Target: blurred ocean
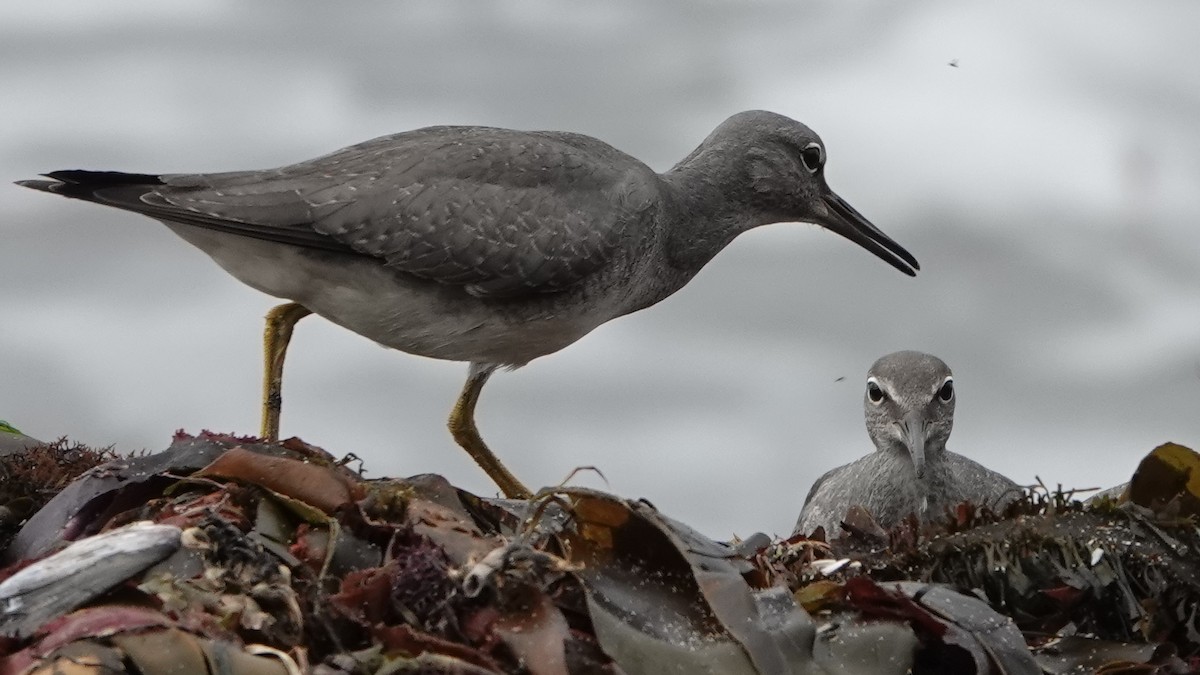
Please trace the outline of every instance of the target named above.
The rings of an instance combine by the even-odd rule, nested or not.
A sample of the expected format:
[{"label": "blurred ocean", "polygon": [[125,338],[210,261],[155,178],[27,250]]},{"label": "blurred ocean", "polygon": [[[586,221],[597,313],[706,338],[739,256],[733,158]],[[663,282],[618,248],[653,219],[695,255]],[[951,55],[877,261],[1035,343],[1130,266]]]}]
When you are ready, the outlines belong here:
[{"label": "blurred ocean", "polygon": [[[812,226],[776,225],[742,236],[688,287],[659,306],[604,326],[576,345],[488,383],[478,411],[482,435],[530,486],[558,483],[574,466],[598,465],[617,494],[644,498],[713,536],[789,531],[813,478],[872,449],[861,422],[862,381],[872,360],[898,348],[924,349],[954,368],[960,399],[951,447],[1021,481],[1090,488],[1126,481],[1142,454],[1168,439],[1200,447],[1200,51],[1195,47],[1200,5],[1194,2],[796,3],[785,0],[561,2],[306,2],[14,0],[0,5],[0,177],[9,182],[63,167],[165,172],[266,168],[307,158],[382,134],[445,122],[591,133],[665,171],[731,112],[760,107],[796,117],[821,133],[829,149],[830,186],[921,260],[920,276],[909,279],[850,243]],[[261,317],[275,301],[237,283],[203,255],[148,219],[0,184],[0,416],[34,436],[157,451],[177,428],[257,432]],[[338,453],[356,452],[374,476],[437,472],[480,494],[495,491],[443,427],[467,367],[390,352],[317,318],[299,324],[285,378],[283,430]]]}]

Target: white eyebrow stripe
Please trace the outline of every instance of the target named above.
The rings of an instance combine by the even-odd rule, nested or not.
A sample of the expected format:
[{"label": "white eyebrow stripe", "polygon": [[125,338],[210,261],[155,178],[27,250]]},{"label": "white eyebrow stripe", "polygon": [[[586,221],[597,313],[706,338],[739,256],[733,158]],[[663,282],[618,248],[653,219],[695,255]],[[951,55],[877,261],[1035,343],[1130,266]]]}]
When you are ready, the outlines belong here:
[{"label": "white eyebrow stripe", "polygon": [[897,400],[898,398],[894,389],[889,383],[880,381],[874,376],[867,377],[867,385],[874,383],[883,390],[887,397],[893,400]]},{"label": "white eyebrow stripe", "polygon": [[936,396],[947,383],[953,383],[953,375],[948,375],[938,384],[932,389],[933,395]]}]

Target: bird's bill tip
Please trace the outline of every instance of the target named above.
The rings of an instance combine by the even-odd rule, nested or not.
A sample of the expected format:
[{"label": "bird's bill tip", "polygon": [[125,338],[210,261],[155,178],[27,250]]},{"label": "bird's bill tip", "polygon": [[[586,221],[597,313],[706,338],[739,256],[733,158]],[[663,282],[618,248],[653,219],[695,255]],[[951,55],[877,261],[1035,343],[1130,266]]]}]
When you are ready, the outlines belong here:
[{"label": "bird's bill tip", "polygon": [[842,198],[832,191],[828,191],[824,198],[829,216],[820,224],[861,246],[908,276],[915,276],[920,267],[918,261],[904,247],[880,230]]}]

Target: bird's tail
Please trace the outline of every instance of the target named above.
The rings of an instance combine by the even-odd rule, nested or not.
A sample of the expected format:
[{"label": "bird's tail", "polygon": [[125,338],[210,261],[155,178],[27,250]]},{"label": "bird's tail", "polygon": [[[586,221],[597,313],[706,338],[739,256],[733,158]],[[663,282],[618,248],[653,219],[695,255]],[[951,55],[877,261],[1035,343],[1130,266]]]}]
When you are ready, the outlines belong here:
[{"label": "bird's tail", "polygon": [[113,171],[63,170],[43,174],[48,180],[39,179],[16,181],[17,185],[37,190],[88,201],[110,204],[125,201],[120,197],[127,197],[132,187],[139,193],[144,193],[149,188],[163,185],[161,178],[155,175],[129,173]]}]

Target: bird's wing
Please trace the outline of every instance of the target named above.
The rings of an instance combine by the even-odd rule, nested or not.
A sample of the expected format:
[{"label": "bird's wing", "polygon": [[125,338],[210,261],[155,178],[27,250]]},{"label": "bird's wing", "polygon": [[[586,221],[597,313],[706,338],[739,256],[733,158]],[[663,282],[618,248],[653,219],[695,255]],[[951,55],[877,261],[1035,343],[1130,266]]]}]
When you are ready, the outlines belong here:
[{"label": "bird's wing", "polygon": [[947,450],[945,454],[954,476],[955,483],[960,489],[959,501],[968,500],[980,505],[985,504],[995,509],[1000,508],[1019,497],[1022,493],[1021,487],[1006,476],[986,467],[970,458]]},{"label": "bird's wing", "polygon": [[27,181],[25,185],[101,202],[160,219],[299,246],[347,252],[378,258],[391,268],[429,280],[463,286],[479,296],[510,296],[558,290],[577,282],[607,263],[621,240],[650,215],[658,187],[657,178],[645,165],[597,140],[572,134],[516,131],[477,127],[433,127],[371,140],[322,157],[273,170],[207,174],[134,175],[109,172],[56,172],[47,176],[67,185],[47,188],[45,181]]},{"label": "bird's wing", "polygon": [[840,494],[833,494],[827,495],[825,500],[819,503],[814,503],[814,499],[821,491],[822,487],[828,483],[832,486],[837,483],[838,474],[844,472],[849,465],[844,465],[829,470],[817,479],[813,484],[805,498],[801,512],[793,529],[793,534],[809,535],[819,526],[826,526],[826,537],[833,537],[837,531],[836,524],[845,513],[835,515],[836,505],[825,503],[836,499],[840,504]]}]

